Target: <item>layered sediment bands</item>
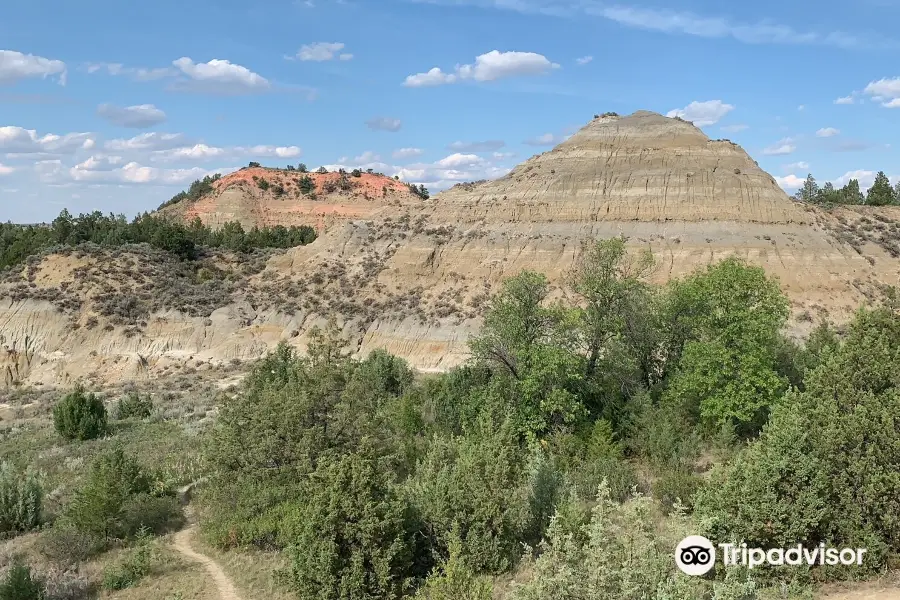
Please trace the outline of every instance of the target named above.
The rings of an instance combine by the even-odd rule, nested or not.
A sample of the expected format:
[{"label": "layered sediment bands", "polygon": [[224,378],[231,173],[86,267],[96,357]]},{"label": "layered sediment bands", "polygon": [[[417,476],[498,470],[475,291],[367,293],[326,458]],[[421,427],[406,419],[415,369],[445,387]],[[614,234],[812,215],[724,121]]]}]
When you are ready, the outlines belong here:
[{"label": "layered sediment bands", "polygon": [[[247,279],[226,303],[206,318],[185,316],[172,311],[152,315],[144,329],[128,338],[121,327],[72,328],[73,319],[82,325],[91,317],[89,301],[75,317],[65,317],[48,301],[0,299],[0,364],[6,381],[66,383],[86,374],[101,380],[158,376],[183,365],[221,364],[257,358],[283,340],[304,350],[312,326],[337,313],[353,349],[361,355],[382,347],[424,370],[444,370],[467,359],[467,340],[479,328],[484,308],[504,279],[526,268],[546,273],[557,293],[585,242],[622,235],[632,249],[650,248],[658,264],[652,278],[660,283],[736,254],[778,277],[792,304],[791,332],[802,336],[820,316],[843,322],[862,303],[876,301],[879,286],[899,284],[900,265],[900,208],[846,207],[826,211],[791,200],[739,146],[726,141],[712,141],[690,123],[642,111],[627,117],[597,118],[556,148],[527,160],[502,179],[458,186],[425,201],[408,193],[400,182],[379,199],[372,185],[337,200],[274,199],[251,187],[252,170],[241,171],[244,181],[217,182],[216,193],[182,208],[211,225],[237,219],[248,224],[305,224],[334,215],[316,242],[271,257],[264,271]],[[64,258],[50,256],[41,271],[54,276],[42,285],[63,285],[72,271],[53,266]],[[108,277],[125,267],[109,264]]]}]

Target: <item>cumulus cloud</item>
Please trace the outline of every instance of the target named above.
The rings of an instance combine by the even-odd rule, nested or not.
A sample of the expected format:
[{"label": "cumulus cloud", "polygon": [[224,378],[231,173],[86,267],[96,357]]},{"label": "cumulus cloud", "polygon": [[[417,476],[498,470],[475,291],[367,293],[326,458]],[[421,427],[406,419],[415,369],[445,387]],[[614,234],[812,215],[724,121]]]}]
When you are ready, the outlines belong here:
[{"label": "cumulus cloud", "polygon": [[789,154],[795,151],[796,147],[792,138],[783,138],[774,144],[763,149],[762,152],[765,155],[784,155]]},{"label": "cumulus cloud", "polygon": [[840,105],[845,105],[854,104],[854,97],[851,95],[847,95],[849,96],[840,97],[835,100],[834,103]]},{"label": "cumulus cloud", "polygon": [[478,165],[483,163],[484,159],[475,154],[467,154],[455,153],[439,160],[435,164],[440,167],[445,168],[457,168],[467,166]]},{"label": "cumulus cloud", "polygon": [[[126,76],[137,81],[149,81],[165,79],[172,79],[168,89],[173,91],[194,92],[227,95],[235,95],[268,92],[275,88],[273,84],[266,78],[241,65],[222,59],[213,59],[207,62],[198,63],[189,57],[182,57],[173,61],[169,67],[153,68],[143,68],[127,67],[119,63],[87,63],[82,68],[89,73],[104,73],[114,76]],[[297,88],[303,91],[313,93],[309,88]]]},{"label": "cumulus cloud", "polygon": [[172,63],[184,77],[175,83],[174,88],[192,91],[227,94],[239,94],[263,92],[270,90],[272,86],[267,79],[243,66],[221,59],[213,59],[205,63],[195,63],[190,57],[181,57]]},{"label": "cumulus cloud", "polygon": [[216,173],[225,173],[237,170],[237,167],[228,167],[211,171],[196,167],[188,169],[166,169],[141,165],[137,162],[130,162],[120,167],[110,169],[106,163],[94,164],[86,161],[68,169],[68,175],[73,181],[81,182],[168,185],[184,185],[194,180]]},{"label": "cumulus cloud", "polygon": [[120,107],[106,103],[98,106],[97,114],[111,123],[122,127],[133,128],[146,128],[165,122],[167,117],[165,113],[151,104],[147,104],[124,107]]},{"label": "cumulus cloud", "polygon": [[15,171],[15,168],[0,163],[0,176],[8,175]]},{"label": "cumulus cloud", "polygon": [[823,138],[832,137],[837,135],[841,132],[837,129],[832,127],[828,127],[824,128],[821,128],[816,131],[815,136]]},{"label": "cumulus cloud", "polygon": [[724,103],[720,100],[710,100],[702,102],[694,101],[683,108],[670,110],[666,115],[668,117],[678,117],[691,122],[700,127],[711,125],[716,123],[736,107],[732,105]]},{"label": "cumulus cloud", "polygon": [[353,54],[340,52],[345,48],[345,43],[335,42],[317,42],[307,45],[303,45],[297,53],[296,58],[302,61],[313,61],[317,62],[328,61],[336,59],[344,61],[352,59]]},{"label": "cumulus cloud", "polygon": [[384,117],[376,117],[365,121],[368,128],[373,130],[380,131],[398,132],[401,129],[402,123],[400,119]]},{"label": "cumulus cloud", "polygon": [[59,85],[65,85],[67,76],[67,68],[64,62],[30,54],[24,54],[20,52],[9,50],[0,50],[0,84],[11,84],[27,78],[44,78],[56,76]]},{"label": "cumulus cloud", "polygon": [[725,132],[731,133],[735,133],[746,130],[750,127],[745,124],[732,124],[734,125],[721,126],[720,129]]},{"label": "cumulus cloud", "polygon": [[29,130],[14,126],[0,127],[0,151],[12,155],[66,154],[70,154],[80,149],[91,149],[94,145],[93,133],[71,133],[63,135],[49,134],[39,136],[36,130]]},{"label": "cumulus cloud", "polygon": [[177,75],[178,71],[171,67],[151,68],[143,68],[127,67],[120,63],[113,63],[102,62],[98,63],[88,63],[83,66],[84,70],[91,74],[104,72],[109,75],[114,76],[125,76],[130,78],[135,81],[139,81],[144,82],[157,80]]},{"label": "cumulus cloud", "polygon": [[593,60],[592,56],[588,55],[588,56],[581,57],[576,59],[576,63],[579,65],[585,65],[589,63]]},{"label": "cumulus cloud", "polygon": [[120,152],[125,151],[152,151],[167,150],[186,146],[191,143],[182,133],[165,133],[153,132],[151,133],[144,133],[128,139],[115,139],[107,141],[103,146],[108,150]]},{"label": "cumulus cloud", "polygon": [[402,148],[395,150],[392,154],[392,158],[400,160],[411,158],[415,158],[424,154],[424,150],[420,148],[410,147],[408,148]]},{"label": "cumulus cloud", "polygon": [[798,170],[803,171],[808,171],[809,167],[809,163],[804,161],[795,162],[783,165],[782,168],[785,172],[793,172]]},{"label": "cumulus cloud", "polygon": [[[458,183],[501,177],[509,172],[509,168],[493,160],[486,159],[473,154],[454,153],[432,163],[419,162],[402,165],[387,164],[378,160],[371,162],[361,162],[357,159],[379,159],[374,153],[364,153],[354,159],[343,157],[335,164],[321,165],[332,172],[339,169],[351,170],[357,168],[365,170],[370,168],[377,172],[384,173],[391,177],[396,176],[406,182],[425,185],[433,192],[440,191]],[[504,155],[496,159],[508,158]]]},{"label": "cumulus cloud", "polygon": [[543,75],[561,66],[552,62],[542,55],[537,53],[512,51],[504,52],[494,50],[487,53],[477,56],[474,64],[457,65],[453,72],[444,72],[439,67],[435,67],[426,72],[408,76],[402,84],[407,87],[423,87],[454,83],[466,80],[473,80],[481,82],[492,81],[514,76]]},{"label": "cumulus cloud", "polygon": [[832,182],[835,187],[842,187],[848,183],[852,179],[857,179],[859,183],[861,190],[865,191],[868,188],[874,183],[876,172],[868,170],[855,170],[847,172]]},{"label": "cumulus cloud", "polygon": [[803,186],[805,179],[792,174],[790,174],[783,177],[774,177],[779,186],[786,190],[796,190]]},{"label": "cumulus cloud", "polygon": [[227,153],[224,148],[210,146],[201,143],[196,145],[175,148],[167,150],[158,150],[153,152],[151,156],[152,160],[171,161],[205,160],[222,156]]},{"label": "cumulus cloud", "polygon": [[900,76],[893,78],[883,78],[877,81],[872,81],[863,89],[863,93],[871,97],[872,100],[880,103],[883,107],[890,108],[895,108],[900,107]]},{"label": "cumulus cloud", "polygon": [[459,152],[486,152],[498,150],[505,146],[505,142],[500,140],[488,140],[484,141],[474,141],[470,142],[456,141],[448,145],[448,149]]},{"label": "cumulus cloud", "polygon": [[283,146],[257,145],[249,147],[236,147],[235,150],[248,156],[282,158],[292,158],[300,156],[302,152],[300,148],[296,146]]}]

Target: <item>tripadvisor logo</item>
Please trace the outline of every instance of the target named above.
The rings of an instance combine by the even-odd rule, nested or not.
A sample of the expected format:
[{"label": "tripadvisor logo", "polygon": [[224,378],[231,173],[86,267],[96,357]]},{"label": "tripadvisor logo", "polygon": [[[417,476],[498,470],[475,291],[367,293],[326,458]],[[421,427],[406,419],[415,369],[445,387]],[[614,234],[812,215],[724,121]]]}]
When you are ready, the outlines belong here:
[{"label": "tripadvisor logo", "polygon": [[788,548],[775,548],[767,550],[759,548],[749,548],[746,543],[739,544],[723,543],[716,546],[708,539],[702,536],[693,535],[685,538],[676,546],[675,553],[676,564],[684,573],[694,576],[704,575],[712,569],[715,564],[718,546],[724,566],[739,565],[750,569],[763,565],[789,565],[794,566],[805,565],[862,565],[863,556],[868,551],[864,548],[846,548],[840,549],[828,547],[823,543],[813,548],[806,548],[801,544]]}]

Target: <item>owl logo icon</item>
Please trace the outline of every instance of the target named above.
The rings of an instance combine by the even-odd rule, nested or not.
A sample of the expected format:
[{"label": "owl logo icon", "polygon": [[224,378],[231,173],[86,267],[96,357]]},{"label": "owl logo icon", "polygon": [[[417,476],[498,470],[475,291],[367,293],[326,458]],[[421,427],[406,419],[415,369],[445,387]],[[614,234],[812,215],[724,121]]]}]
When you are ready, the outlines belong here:
[{"label": "owl logo icon", "polygon": [[693,535],[685,538],[678,544],[675,550],[675,556],[676,564],[682,572],[692,576],[704,575],[712,569],[715,563],[715,548],[710,540],[702,536]]}]

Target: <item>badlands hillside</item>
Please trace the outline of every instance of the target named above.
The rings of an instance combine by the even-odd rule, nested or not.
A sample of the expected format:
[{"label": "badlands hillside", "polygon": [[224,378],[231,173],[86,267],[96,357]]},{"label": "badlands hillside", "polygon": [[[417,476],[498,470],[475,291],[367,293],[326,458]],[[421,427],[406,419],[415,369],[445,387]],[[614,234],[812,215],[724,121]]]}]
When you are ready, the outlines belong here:
[{"label": "badlands hillside", "polygon": [[736,253],[778,277],[792,301],[792,328],[801,335],[820,314],[841,322],[859,305],[876,297],[882,285],[897,285],[900,267],[900,209],[847,207],[824,210],[791,200],[742,148],[727,140],[712,140],[688,122],[640,110],[626,117],[597,117],[557,148],[529,159],[500,180],[460,185],[425,201],[404,184],[375,174],[361,174],[356,188],[325,191],[326,183],[340,174],[315,174],[316,200],[295,192],[300,172],[248,168],[215,182],[213,191],[195,202],[176,203],[162,210],[176,219],[200,219],[211,226],[236,219],[245,225],[314,224],[321,236],[308,246],[243,259],[222,254],[207,256],[198,270],[148,250],[81,249],[42,257],[0,283],[0,364],[5,382],[65,384],[82,375],[98,382],[155,376],[185,369],[210,369],[259,357],[283,339],[303,349],[310,328],[336,313],[361,354],[382,347],[424,370],[443,370],[466,360],[466,340],[478,327],[487,300],[503,279],[524,269],[541,270],[555,283],[563,281],[586,240],[623,235],[634,248],[650,248],[658,262],[655,279],[661,282]]},{"label": "badlands hillside", "polygon": [[214,228],[228,222],[238,221],[246,230],[256,226],[275,226],[310,225],[321,231],[336,223],[373,216],[387,206],[406,206],[419,204],[421,198],[410,190],[407,184],[381,174],[363,172],[345,173],[307,173],[259,167],[248,167],[223,177],[212,183],[212,192],[194,201],[186,200],[165,205],[158,213],[188,222],[199,217],[204,224]]}]

